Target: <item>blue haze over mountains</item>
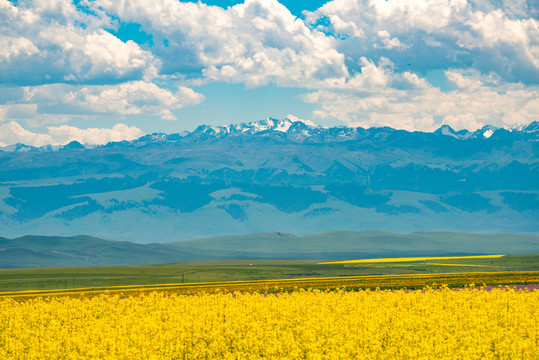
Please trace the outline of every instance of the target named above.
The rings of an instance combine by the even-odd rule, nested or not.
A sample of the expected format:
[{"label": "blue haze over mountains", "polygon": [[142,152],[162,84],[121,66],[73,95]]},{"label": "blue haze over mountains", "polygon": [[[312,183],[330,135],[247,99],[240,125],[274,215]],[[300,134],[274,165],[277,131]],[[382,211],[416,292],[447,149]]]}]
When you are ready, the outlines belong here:
[{"label": "blue haze over mountains", "polygon": [[416,231],[517,232],[539,233],[539,124],[534,122],[520,129],[499,129],[489,126],[474,132],[462,131],[456,132],[445,125],[433,133],[403,131],[385,127],[367,129],[343,127],[323,128],[298,121],[267,119],[262,121],[225,127],[201,126],[191,133],[146,135],[137,140],[120,142],[89,148],[75,142],[64,146],[35,148],[19,144],[0,149],[0,237],[14,237],[30,234],[68,236],[82,234],[117,240],[127,240],[142,243],[175,241],[220,235],[277,231],[302,235],[335,230],[382,230],[405,233]]}]

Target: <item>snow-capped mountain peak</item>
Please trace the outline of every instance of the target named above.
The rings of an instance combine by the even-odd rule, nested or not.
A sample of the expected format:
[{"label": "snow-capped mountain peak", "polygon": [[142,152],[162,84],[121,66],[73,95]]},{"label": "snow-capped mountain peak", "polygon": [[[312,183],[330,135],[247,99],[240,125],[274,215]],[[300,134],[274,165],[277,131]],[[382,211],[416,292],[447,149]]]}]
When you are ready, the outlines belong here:
[{"label": "snow-capped mountain peak", "polygon": [[[268,118],[258,121],[245,123],[233,124],[227,126],[209,125],[201,125],[191,132],[184,131],[176,134],[155,133],[145,135],[136,140],[128,141],[114,142],[104,145],[73,144],[65,146],[55,146],[47,145],[39,148],[20,144],[0,147],[0,151],[7,152],[46,152],[57,151],[65,147],[69,149],[75,147],[81,149],[99,147],[115,147],[144,146],[148,144],[163,143],[173,143],[182,141],[191,142],[197,142],[231,136],[235,137],[247,135],[259,135],[280,138],[285,138],[293,142],[306,142],[315,143],[338,142],[360,140],[371,136],[378,138],[389,136],[398,130],[387,127],[361,128],[342,126],[328,128],[316,125],[309,121],[302,120],[290,115],[283,119]],[[502,129],[489,125],[483,127],[473,132],[466,130],[456,131],[448,125],[443,125],[433,133],[437,136],[451,137],[457,140],[463,140],[474,139],[487,140],[494,136],[499,138],[504,131],[511,135],[503,136],[515,136],[532,141],[537,141],[539,137],[539,122],[532,122],[526,126],[522,126],[518,128]],[[410,136],[421,136],[419,131],[417,135],[404,131],[398,131],[401,134],[406,133]]]},{"label": "snow-capped mountain peak", "polygon": [[311,126],[300,120],[295,121],[288,118],[280,119],[268,118],[258,121],[246,123],[234,124],[227,126],[219,126],[201,125],[190,134],[198,133],[219,135],[244,133],[253,134],[269,131],[277,131],[282,133],[286,133],[294,123],[301,123],[311,127]]}]

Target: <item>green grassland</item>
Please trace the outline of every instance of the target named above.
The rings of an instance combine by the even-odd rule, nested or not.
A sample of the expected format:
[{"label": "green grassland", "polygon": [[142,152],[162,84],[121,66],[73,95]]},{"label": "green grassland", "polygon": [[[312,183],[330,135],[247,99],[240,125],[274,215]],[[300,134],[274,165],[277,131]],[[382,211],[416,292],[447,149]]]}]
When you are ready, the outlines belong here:
[{"label": "green grassland", "polygon": [[539,255],[508,255],[498,258],[426,260],[410,262],[379,262],[352,264],[326,264],[313,260],[263,260],[205,261],[166,263],[138,266],[57,268],[29,269],[0,269],[0,292],[35,290],[66,289],[95,287],[102,288],[121,286],[164,284],[181,284],[213,282],[247,281],[277,279],[344,277],[413,274],[418,275],[456,273],[522,272],[539,271]]},{"label": "green grassland", "polygon": [[539,253],[539,236],[532,234],[490,234],[443,232],[416,232],[408,234],[399,234],[382,231],[335,231],[303,236],[298,236],[282,233],[259,233],[234,236],[225,236],[170,243],[167,244],[189,249],[194,249],[210,251],[225,251],[233,253],[258,254],[264,258],[277,258],[302,259],[307,255],[311,259],[349,259],[353,253],[353,258],[361,258],[356,255],[369,255],[364,257],[381,257],[383,253],[388,257],[451,254],[492,254],[496,253],[505,254],[534,254]]},{"label": "green grassland", "polygon": [[177,242],[139,244],[127,241],[114,241],[85,236],[62,237],[54,236],[26,236],[14,239],[0,238],[0,269],[29,268],[111,266],[137,265],[174,262],[218,260],[288,260],[290,265],[295,263],[291,260],[337,260],[413,256],[437,256],[499,254],[539,254],[539,235],[529,234],[488,234],[433,232],[398,234],[381,231],[352,232],[347,230],[302,236],[280,233],[265,233],[217,237]]},{"label": "green grassland", "polygon": [[483,272],[428,274],[359,276],[309,278],[280,279],[220,282],[211,282],[172,284],[142,285],[46,290],[40,290],[5,292],[0,292],[0,299],[9,298],[15,301],[23,301],[37,297],[46,298],[61,296],[89,298],[101,295],[115,295],[121,298],[136,296],[152,291],[156,291],[171,294],[193,295],[203,293],[228,293],[237,292],[260,293],[265,295],[278,293],[311,290],[317,289],[323,291],[391,290],[415,290],[429,288],[463,288],[473,291],[484,286],[499,287],[505,288],[517,285],[522,290],[531,290],[536,289],[539,282],[539,271],[514,271],[510,272]]}]

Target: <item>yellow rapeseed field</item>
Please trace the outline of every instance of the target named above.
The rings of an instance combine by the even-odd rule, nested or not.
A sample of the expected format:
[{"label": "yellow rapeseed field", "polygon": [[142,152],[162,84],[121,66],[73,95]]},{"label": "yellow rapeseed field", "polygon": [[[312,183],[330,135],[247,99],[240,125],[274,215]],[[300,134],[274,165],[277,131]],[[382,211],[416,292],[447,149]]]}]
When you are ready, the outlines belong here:
[{"label": "yellow rapeseed field", "polygon": [[412,262],[432,260],[443,260],[466,259],[489,259],[500,258],[506,255],[477,255],[473,256],[455,256],[433,257],[415,257],[393,258],[382,258],[370,259],[348,260],[338,261],[322,262],[317,264],[342,264],[365,263],[378,263],[401,262]]},{"label": "yellow rapeseed field", "polygon": [[472,288],[459,290],[427,288],[421,291],[339,291],[300,290],[289,293],[227,293],[188,295],[158,292],[151,292],[125,298],[104,294],[96,296],[37,298],[19,302],[9,298],[0,299],[0,359],[255,359],[259,358],[282,359],[535,359],[538,353],[539,291],[518,291],[510,289],[496,289],[489,291]]}]

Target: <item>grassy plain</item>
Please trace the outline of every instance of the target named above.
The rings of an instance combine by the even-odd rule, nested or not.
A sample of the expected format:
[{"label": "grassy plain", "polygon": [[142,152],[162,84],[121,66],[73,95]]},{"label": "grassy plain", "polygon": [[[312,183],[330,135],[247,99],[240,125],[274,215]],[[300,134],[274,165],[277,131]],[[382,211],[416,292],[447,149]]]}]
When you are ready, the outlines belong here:
[{"label": "grassy plain", "polygon": [[[215,283],[226,283],[238,281],[252,282],[262,280],[280,281],[302,278],[311,279],[336,277],[342,279],[368,276],[382,279],[380,285],[371,279],[356,286],[373,288],[386,286],[407,287],[396,283],[387,283],[383,275],[392,275],[396,278],[401,275],[424,275],[432,277],[432,282],[419,281],[411,285],[420,287],[434,283],[442,284],[435,276],[448,273],[477,273],[477,281],[472,278],[458,279],[454,281],[454,286],[463,286],[470,283],[494,285],[505,284],[502,280],[493,281],[503,272],[530,272],[539,271],[539,255],[507,255],[495,258],[462,258],[392,262],[379,262],[373,259],[372,263],[340,263],[326,264],[310,260],[293,261],[283,260],[269,260],[213,261],[170,263],[141,266],[71,268],[11,269],[0,270],[0,292],[8,292],[32,290],[43,290],[91,288],[108,288],[118,286],[154,285],[208,283],[200,285],[208,287]],[[495,273],[487,281],[479,279],[479,273],[491,273]],[[515,283],[507,276],[507,284]],[[539,283],[536,273],[534,283]],[[334,281],[330,286],[338,286]],[[524,284],[533,282],[520,282]]]},{"label": "grassy plain", "polygon": [[534,285],[539,284],[539,270],[529,272],[488,272],[431,274],[360,276],[309,278],[281,279],[242,281],[144,285],[50,290],[38,290],[7,292],[0,293],[0,298],[11,298],[17,301],[22,301],[34,298],[51,298],[60,296],[77,297],[83,298],[104,295],[117,295],[123,298],[141,296],[150,292],[155,292],[184,295],[232,293],[232,292],[273,294],[287,292],[295,292],[301,289],[327,291],[344,290],[348,291],[371,290],[394,290],[405,289],[409,290],[446,287],[451,288],[463,288],[488,286]]},{"label": "grassy plain", "polygon": [[[245,260],[261,259],[272,260],[340,260],[411,256],[444,256],[502,254],[539,254],[539,235],[527,234],[486,234],[438,232],[426,233],[397,234],[381,231],[366,231],[360,232],[337,231],[303,236],[280,233],[264,233],[217,237],[177,242],[139,244],[127,241],[112,241],[86,236],[63,237],[53,236],[26,236],[15,239],[0,238],[0,269],[65,267],[120,266],[186,261]],[[155,239],[160,242],[166,239]]]}]

